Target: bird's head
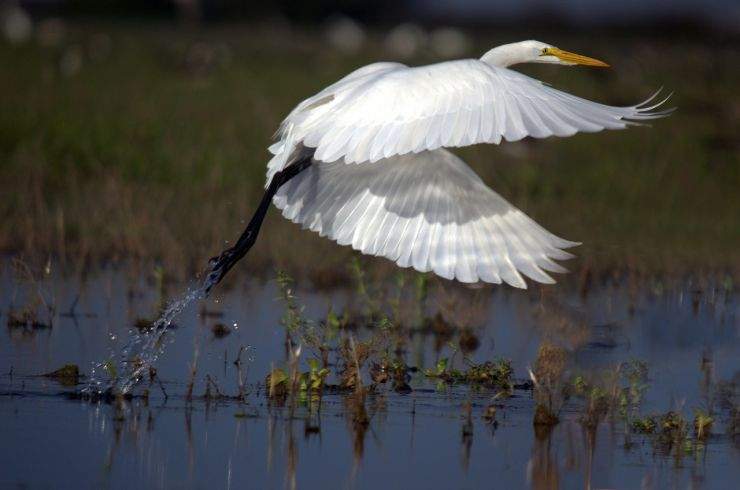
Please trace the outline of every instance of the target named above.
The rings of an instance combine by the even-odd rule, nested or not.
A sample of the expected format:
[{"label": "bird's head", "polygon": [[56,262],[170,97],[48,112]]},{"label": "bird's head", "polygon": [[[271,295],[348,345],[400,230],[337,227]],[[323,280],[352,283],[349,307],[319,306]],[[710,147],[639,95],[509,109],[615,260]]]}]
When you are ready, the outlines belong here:
[{"label": "bird's head", "polygon": [[564,65],[568,66],[579,65],[598,67],[608,67],[609,65],[602,61],[592,58],[563,50],[554,46],[536,40],[529,40],[500,46],[490,50],[482,56],[481,60],[494,66],[506,67],[520,63],[543,63]]}]

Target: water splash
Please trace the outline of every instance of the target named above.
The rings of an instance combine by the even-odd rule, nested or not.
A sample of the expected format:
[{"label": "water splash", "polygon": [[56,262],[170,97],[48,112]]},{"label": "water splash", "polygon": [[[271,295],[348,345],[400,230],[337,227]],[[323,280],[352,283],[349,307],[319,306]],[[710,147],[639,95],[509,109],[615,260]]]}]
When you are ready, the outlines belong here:
[{"label": "water splash", "polygon": [[189,289],[182,297],[169,303],[160,316],[146,332],[132,332],[131,336],[116,359],[95,364],[92,369],[89,384],[81,391],[89,395],[118,394],[124,395],[130,392],[141,379],[146,375],[165,349],[164,336],[174,319],[193,302],[207,297],[210,291],[220,280],[222,276],[212,270],[199,287]]}]

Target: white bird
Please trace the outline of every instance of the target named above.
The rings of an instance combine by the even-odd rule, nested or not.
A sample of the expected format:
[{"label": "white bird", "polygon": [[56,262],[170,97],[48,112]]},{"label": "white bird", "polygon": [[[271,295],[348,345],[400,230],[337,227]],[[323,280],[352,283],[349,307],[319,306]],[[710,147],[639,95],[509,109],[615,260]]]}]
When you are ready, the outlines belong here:
[{"label": "white bird", "polygon": [[495,47],[478,59],[463,59],[416,67],[385,61],[362,67],[297,105],[284,120],[278,132],[279,141],[269,148],[273,156],[268,164],[267,189],[263,203],[237,245],[223,253],[214,266],[216,283],[252,245],[270,200],[293,222],[365,254],[385,257],[402,266],[464,282],[506,283],[526,289],[522,274],[540,283],[554,283],[548,272],[566,272],[555,261],[573,257],[563,249],[579,244],[552,235],[485,185],[466,164],[445,148],[519,140],[528,136],[538,138],[625,128],[643,121],[664,116],[672,111],[655,112],[667,99],[649,106],[658,94],[636,106],[616,107],[589,101],[558,90],[507,67],[524,62],[607,67],[606,63],[532,40]]}]

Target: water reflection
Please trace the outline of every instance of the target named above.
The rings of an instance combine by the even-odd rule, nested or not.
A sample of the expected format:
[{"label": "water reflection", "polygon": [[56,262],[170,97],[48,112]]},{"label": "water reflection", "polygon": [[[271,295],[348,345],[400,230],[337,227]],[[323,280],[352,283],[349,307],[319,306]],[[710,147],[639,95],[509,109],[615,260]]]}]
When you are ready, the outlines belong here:
[{"label": "water reflection", "polygon": [[[50,486],[71,474],[80,475],[79,487],[195,487],[209,486],[275,488],[335,487],[366,488],[385,486],[452,488],[496,485],[512,488],[661,488],[673,486],[715,487],[737,475],[738,433],[737,391],[739,342],[735,298],[707,292],[697,296],[680,289],[660,294],[615,287],[570,293],[539,292],[515,294],[501,290],[472,291],[467,303],[465,290],[432,284],[420,309],[417,289],[384,292],[399,311],[410,311],[405,327],[342,325],[335,333],[349,340],[315,356],[334,373],[322,391],[288,389],[285,397],[270,397],[265,376],[279,366],[302,383],[311,349],[296,355],[295,336],[286,343],[284,311],[274,283],[247,294],[235,289],[215,302],[194,305],[180,317],[157,369],[137,389],[135,398],[93,403],[57,396],[72,389],[52,378],[35,376],[71,362],[83,367],[120,345],[110,337],[125,335],[138,313],[159,301],[159,293],[139,284],[131,295],[112,293],[126,283],[113,273],[92,277],[83,294],[75,282],[58,279],[58,304],[75,304],[76,315],[55,318],[53,328],[36,332],[18,342],[16,327],[4,329],[7,342],[1,342],[0,410],[4,436],[0,442],[0,457],[14,470],[0,474],[0,486]],[[511,359],[515,374],[511,388],[430,378],[423,373],[447,358],[446,373],[469,370],[499,356]],[[301,315],[317,323],[326,321],[329,304],[336,313],[355,300],[350,291],[325,296],[299,292]],[[676,410],[684,416],[684,436],[638,433],[631,426],[639,417]],[[542,401],[543,385],[558,423],[533,425],[535,406]],[[694,434],[694,411],[701,409],[714,418],[709,438]],[[213,322],[241,326],[222,338],[213,335]],[[631,359],[646,360],[650,377],[643,379]],[[40,473],[25,455],[33,453],[47,468]],[[361,346],[370,338],[373,355],[361,360]],[[351,389],[340,388],[343,366]],[[7,313],[10,301],[4,297],[0,308]],[[17,306],[24,300],[21,292],[13,298]],[[528,382],[530,368],[537,383]]]},{"label": "water reflection", "polygon": [[560,480],[557,456],[553,447],[552,440],[552,428],[539,425],[534,427],[534,442],[532,453],[527,466],[527,480],[530,487],[537,490],[544,489],[555,489],[559,488]]}]

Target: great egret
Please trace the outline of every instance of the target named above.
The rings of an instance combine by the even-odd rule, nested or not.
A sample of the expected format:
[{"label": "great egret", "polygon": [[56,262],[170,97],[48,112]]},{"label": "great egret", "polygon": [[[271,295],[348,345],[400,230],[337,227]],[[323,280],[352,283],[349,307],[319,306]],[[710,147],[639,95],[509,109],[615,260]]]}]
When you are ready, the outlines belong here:
[{"label": "great egret", "polygon": [[553,261],[573,257],[562,249],[578,245],[548,232],[485,185],[465,163],[445,148],[483,143],[497,144],[527,137],[570,136],[576,133],[617,129],[667,115],[672,111],[655,112],[668,98],[649,106],[658,94],[636,106],[616,107],[592,102],[555,89],[507,67],[524,62],[607,67],[607,63],[536,41],[526,41],[495,47],[478,59],[464,59],[417,67],[384,61],[362,67],[297,105],[282,123],[278,131],[279,141],[269,148],[273,156],[268,165],[266,190],[261,205],[235,246],[213,259],[209,281],[214,285],[252,247],[271,200],[292,221],[366,254],[386,257],[402,266],[465,282],[507,283],[516,287],[527,288],[521,273],[538,282],[554,283],[548,272],[566,271]]}]

